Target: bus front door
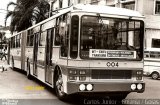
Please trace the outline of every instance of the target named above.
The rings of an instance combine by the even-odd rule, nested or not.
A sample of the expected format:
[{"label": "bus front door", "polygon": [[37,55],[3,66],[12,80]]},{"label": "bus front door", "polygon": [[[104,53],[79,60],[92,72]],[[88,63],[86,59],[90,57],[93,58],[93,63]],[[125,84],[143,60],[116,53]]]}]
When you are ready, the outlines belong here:
[{"label": "bus front door", "polygon": [[51,85],[52,85],[53,81],[53,77],[52,66],[52,59],[51,61],[52,57],[52,52],[53,38],[53,31],[54,33],[53,29],[52,27],[52,29],[48,29],[47,32],[46,42],[46,46],[45,61],[46,61],[45,64],[45,81]]},{"label": "bus front door", "polygon": [[34,44],[33,57],[33,75],[36,76],[37,76],[37,57],[38,53],[37,55],[38,51],[38,37],[39,33],[35,33],[34,38]]}]

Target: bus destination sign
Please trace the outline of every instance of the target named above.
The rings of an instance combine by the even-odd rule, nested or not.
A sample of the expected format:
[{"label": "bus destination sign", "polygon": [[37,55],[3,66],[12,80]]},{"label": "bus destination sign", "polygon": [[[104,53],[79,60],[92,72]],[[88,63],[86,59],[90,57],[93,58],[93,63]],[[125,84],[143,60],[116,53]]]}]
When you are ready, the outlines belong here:
[{"label": "bus destination sign", "polygon": [[90,49],[89,56],[91,58],[122,58],[135,59],[136,57],[136,51],[121,50],[108,50],[94,49]]}]

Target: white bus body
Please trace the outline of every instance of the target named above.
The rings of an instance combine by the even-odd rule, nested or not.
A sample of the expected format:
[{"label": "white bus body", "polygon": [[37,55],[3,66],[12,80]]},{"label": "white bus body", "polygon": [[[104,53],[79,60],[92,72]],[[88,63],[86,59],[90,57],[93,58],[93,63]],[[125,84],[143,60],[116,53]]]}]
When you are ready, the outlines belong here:
[{"label": "white bus body", "polygon": [[[126,97],[130,92],[138,92],[140,93],[144,91],[145,87],[142,76],[143,74],[143,48],[144,26],[143,17],[138,12],[125,9],[105,6],[83,5],[76,5],[71,7],[57,11],[57,14],[17,34],[22,34],[21,48],[10,48],[10,63],[14,67],[16,67],[26,71],[28,77],[32,76],[40,80],[50,86],[55,88],[57,95],[60,99],[64,98],[67,94],[82,93],[100,93],[108,95],[114,95],[119,95],[122,99]],[[14,36],[10,38],[11,46],[17,42],[11,40]],[[20,58],[17,61],[16,57]]]}]

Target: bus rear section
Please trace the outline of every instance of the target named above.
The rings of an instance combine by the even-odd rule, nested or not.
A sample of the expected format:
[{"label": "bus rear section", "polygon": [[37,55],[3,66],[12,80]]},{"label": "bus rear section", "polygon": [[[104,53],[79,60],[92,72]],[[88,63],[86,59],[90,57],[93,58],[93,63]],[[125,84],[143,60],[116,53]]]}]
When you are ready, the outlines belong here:
[{"label": "bus rear section", "polygon": [[143,47],[144,27],[144,23],[142,19],[137,17],[132,19],[128,16],[112,15],[96,13],[75,12],[71,14],[71,31],[69,52],[67,72],[65,72],[68,81],[64,85],[64,91],[66,94],[81,93],[85,94],[94,93],[100,93],[105,94],[109,96],[115,96],[119,95],[121,99],[124,99],[130,92],[134,92],[141,93],[145,90],[145,84],[143,81]]},{"label": "bus rear section", "polygon": [[25,38],[25,34],[26,32],[24,31],[22,31],[13,35],[9,38],[9,45],[8,58],[8,62],[11,66],[13,68],[17,68],[23,70],[25,70],[25,42],[26,44]]}]

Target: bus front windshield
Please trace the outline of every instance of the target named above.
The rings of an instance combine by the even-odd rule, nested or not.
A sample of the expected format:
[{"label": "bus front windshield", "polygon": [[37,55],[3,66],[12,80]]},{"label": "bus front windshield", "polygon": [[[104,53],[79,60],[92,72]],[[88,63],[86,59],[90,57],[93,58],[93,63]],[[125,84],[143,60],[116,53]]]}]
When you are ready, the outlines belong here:
[{"label": "bus front windshield", "polygon": [[127,19],[113,18],[103,17],[97,16],[83,16],[81,20],[81,29],[80,52],[80,57],[83,59],[90,59],[88,58],[97,59],[102,59],[106,58],[107,59],[118,59],[116,58],[123,59],[130,59],[141,60],[143,56],[143,36],[144,26],[143,21]]}]

